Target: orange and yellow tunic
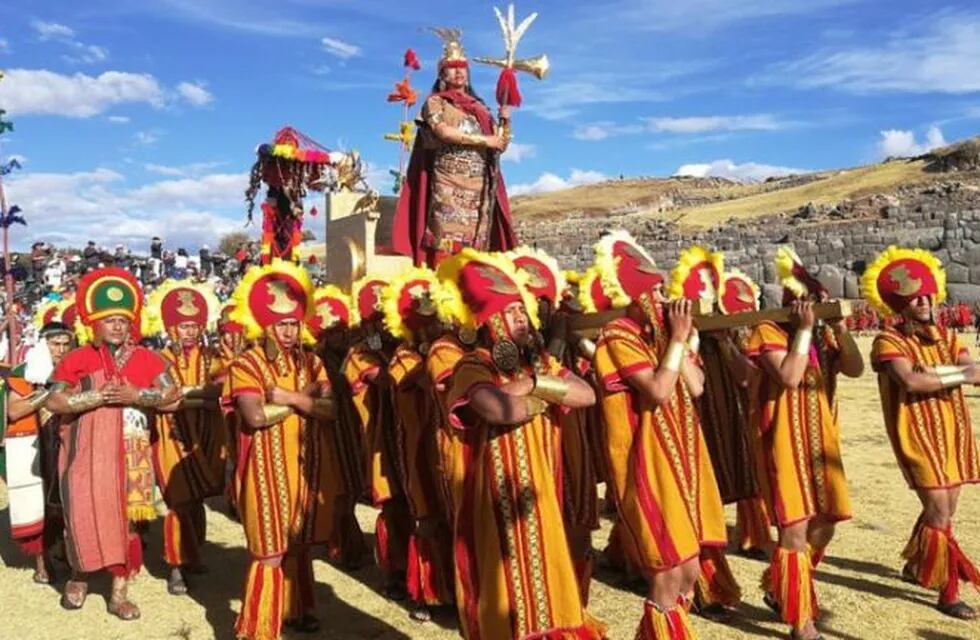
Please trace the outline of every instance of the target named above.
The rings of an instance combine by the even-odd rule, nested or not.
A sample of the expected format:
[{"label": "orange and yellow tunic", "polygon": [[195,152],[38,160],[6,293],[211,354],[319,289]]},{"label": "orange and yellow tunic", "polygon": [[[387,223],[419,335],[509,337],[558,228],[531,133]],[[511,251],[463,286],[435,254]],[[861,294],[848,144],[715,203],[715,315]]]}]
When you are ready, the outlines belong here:
[{"label": "orange and yellow tunic", "polygon": [[433,399],[433,406],[436,413],[437,427],[436,437],[439,456],[439,466],[443,487],[444,503],[450,522],[453,521],[452,506],[458,501],[458,497],[462,489],[465,470],[462,466],[462,458],[459,454],[461,443],[456,432],[449,423],[447,399],[452,386],[452,375],[456,365],[467,351],[455,335],[447,334],[439,338],[432,343],[426,358],[425,366]]},{"label": "orange and yellow tunic", "polygon": [[955,365],[960,357],[969,354],[954,330],[932,326],[908,335],[900,329],[887,329],[876,337],[872,351],[872,365],[878,373],[880,394],[887,431],[899,464],[909,485],[916,489],[949,488],[980,481],[980,458],[972,429],[969,411],[961,387],[924,394],[910,393],[884,370],[883,365],[897,359],[907,359],[917,371],[944,365]]},{"label": "orange and yellow tunic", "polygon": [[[797,389],[787,389],[760,366],[760,373],[753,378],[750,394],[751,413],[757,425],[749,430],[757,468],[756,479],[770,512],[779,526],[784,527],[818,516],[833,521],[847,520],[852,515],[840,447],[840,428],[837,414],[835,361],[840,353],[829,331],[816,332],[808,366],[801,384]],[[757,361],[767,352],[788,352],[793,338],[783,327],[771,322],[764,322],[754,328],[747,345],[747,355]]]},{"label": "orange and yellow tunic", "polygon": [[[239,514],[245,530],[248,549],[254,558],[262,559],[283,555],[291,545],[326,543],[330,536],[333,519],[333,502],[324,498],[332,476],[336,471],[323,454],[327,451],[330,425],[293,413],[283,421],[262,429],[250,430],[243,425],[240,456],[243,463],[237,470],[241,489],[238,499]],[[275,386],[292,391],[304,391],[316,386],[322,394],[330,388],[323,366],[313,354],[303,351],[291,354],[279,353],[273,346],[261,344],[241,354],[231,366],[231,390],[234,397],[250,394],[264,397],[267,388]]]},{"label": "orange and yellow tunic", "polygon": [[666,349],[665,341],[657,340],[645,329],[629,318],[620,318],[606,325],[600,333],[594,360],[601,393],[601,400],[606,430],[608,477],[617,504],[622,543],[628,559],[649,578],[699,556],[702,546],[725,546],[726,536],[723,508],[694,401],[681,378],[669,403],[655,407],[629,386],[628,378],[644,370],[656,370]]},{"label": "orange and yellow tunic", "polygon": [[[576,586],[576,578],[562,522],[556,475],[561,454],[554,411],[537,416],[522,425],[496,426],[485,423],[467,407],[473,393],[482,386],[500,387],[515,378],[498,371],[487,349],[479,349],[462,357],[453,373],[453,383],[447,399],[451,424],[459,431],[464,475],[460,492],[454,496],[457,597],[463,636],[470,640],[508,638],[602,638],[600,626],[584,612]],[[544,371],[553,375],[565,372],[550,358],[543,363]],[[531,367],[523,367],[516,376],[532,376]]]},{"label": "orange and yellow tunic", "polygon": [[[153,442],[154,463],[157,481],[167,505],[172,508],[221,494],[224,486],[226,447],[226,435],[221,412],[216,408],[177,409],[174,413],[156,413],[155,418],[155,438]],[[180,387],[209,385],[213,383],[220,370],[221,362],[200,346],[178,351],[179,346],[163,349],[160,353],[169,364],[176,383]]]},{"label": "orange and yellow tunic", "polygon": [[[601,410],[593,406],[561,413],[559,418],[562,452],[563,452],[562,469],[563,510],[568,525],[589,530],[599,529],[599,513],[597,483],[599,482],[594,456],[596,447],[594,441],[598,429],[597,424]],[[584,379],[591,379],[590,363],[587,359],[572,356],[576,372]]]},{"label": "orange and yellow tunic", "polygon": [[239,415],[235,410],[234,403],[231,393],[230,368],[237,356],[235,352],[222,346],[216,356],[216,373],[213,379],[213,383],[221,385],[221,394],[219,405],[223,418],[227,452],[225,467],[226,494],[233,506],[239,489],[236,485],[236,470],[238,463],[240,423]]},{"label": "orange and yellow tunic", "polygon": [[362,344],[355,344],[349,352],[344,367],[344,374],[350,385],[355,408],[360,420],[366,458],[366,470],[368,485],[371,490],[373,504],[377,507],[394,497],[402,495],[401,485],[396,465],[396,457],[392,448],[395,443],[392,432],[390,403],[381,386],[384,373],[384,363],[379,355]]}]

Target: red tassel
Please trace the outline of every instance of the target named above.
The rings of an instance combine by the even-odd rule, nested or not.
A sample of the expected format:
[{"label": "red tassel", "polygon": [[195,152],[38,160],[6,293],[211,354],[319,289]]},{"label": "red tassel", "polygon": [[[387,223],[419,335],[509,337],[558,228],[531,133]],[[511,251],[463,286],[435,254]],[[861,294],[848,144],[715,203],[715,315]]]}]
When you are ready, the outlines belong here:
[{"label": "red tassel", "polygon": [[520,107],[522,102],[522,98],[519,91],[516,73],[513,69],[506,68],[501,71],[496,88],[496,97],[499,105],[504,106]]},{"label": "red tassel", "polygon": [[410,48],[405,51],[404,57],[404,66],[410,68],[414,70],[420,70],[421,67],[420,62],[415,51]]}]

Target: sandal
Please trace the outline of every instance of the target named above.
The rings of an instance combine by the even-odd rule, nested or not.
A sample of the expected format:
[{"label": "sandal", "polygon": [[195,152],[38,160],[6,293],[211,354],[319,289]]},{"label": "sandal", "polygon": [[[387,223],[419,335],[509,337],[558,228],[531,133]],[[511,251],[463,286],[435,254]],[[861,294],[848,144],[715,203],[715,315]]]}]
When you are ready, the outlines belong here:
[{"label": "sandal", "polygon": [[410,612],[410,618],[417,622],[424,623],[432,620],[432,613],[425,605],[420,605],[413,608]]},{"label": "sandal", "polygon": [[185,581],[182,573],[180,569],[176,567],[172,569],[167,581],[167,590],[170,595],[180,596],[188,594],[188,587]]},{"label": "sandal", "polygon": [[713,622],[724,624],[730,622],[734,614],[734,609],[719,603],[715,603],[710,605],[696,607],[696,613],[702,617]]},{"label": "sandal", "polygon": [[60,605],[67,610],[77,610],[82,608],[87,597],[88,583],[83,581],[67,580],[64,591],[60,600]]},{"label": "sandal", "polygon": [[110,598],[107,608],[108,612],[113,615],[124,621],[132,621],[140,618],[141,613],[137,605],[128,599],[117,600],[116,598]]},{"label": "sandal", "polygon": [[978,613],[974,608],[962,601],[958,601],[953,603],[948,603],[938,602],[937,609],[944,614],[951,617],[962,620],[974,620],[978,618]]}]

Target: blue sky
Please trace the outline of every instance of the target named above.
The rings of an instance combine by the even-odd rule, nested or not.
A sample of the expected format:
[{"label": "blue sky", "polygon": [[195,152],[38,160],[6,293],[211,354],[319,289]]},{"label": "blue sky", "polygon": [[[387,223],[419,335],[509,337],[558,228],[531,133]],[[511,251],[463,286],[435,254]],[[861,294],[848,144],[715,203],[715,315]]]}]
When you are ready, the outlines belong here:
[{"label": "blue sky", "polygon": [[[391,191],[387,168],[397,165],[397,147],[381,136],[396,129],[401,112],[384,98],[401,73],[402,53],[412,46],[424,62],[412,83],[421,90],[430,87],[441,44],[427,26],[461,26],[468,55],[500,55],[501,41],[490,2],[417,1],[409,5],[381,0],[87,0],[5,0],[0,32],[0,102],[17,129],[3,137],[0,155],[22,157],[24,169],[6,181],[9,201],[23,207],[31,226],[16,231],[20,247],[34,239],[79,243],[89,239],[144,248],[153,233],[190,248],[242,227],[242,196],[255,145],[288,122],[330,148],[356,148],[370,164],[372,180],[383,192]],[[615,177],[683,173],[757,179],[788,172],[858,165],[890,155],[913,155],[939,144],[975,134],[980,117],[980,8],[976,2],[921,2],[862,0],[616,0],[590,3],[552,0],[517,4],[518,17],[535,10],[541,14],[521,44],[520,55],[549,54],[553,73],[544,81],[521,77],[525,105],[514,117],[515,143],[503,166],[512,193],[536,192]],[[474,64],[474,81],[478,92],[490,101],[497,72]]]}]

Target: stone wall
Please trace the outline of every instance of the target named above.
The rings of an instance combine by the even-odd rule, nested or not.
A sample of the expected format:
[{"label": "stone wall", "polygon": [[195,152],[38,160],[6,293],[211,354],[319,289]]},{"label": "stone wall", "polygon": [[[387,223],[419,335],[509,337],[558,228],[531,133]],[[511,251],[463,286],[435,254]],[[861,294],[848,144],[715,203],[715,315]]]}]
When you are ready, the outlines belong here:
[{"label": "stone wall", "polygon": [[518,234],[524,241],[552,253],[565,268],[585,269],[592,261],[592,246],[604,230],[625,228],[649,250],[662,268],[670,268],[683,248],[697,242],[725,253],[727,267],[738,267],[762,285],[768,302],[777,302],[781,289],[776,285],[773,257],[780,244],[790,243],[811,270],[828,288],[834,298],[859,298],[858,280],[866,265],[891,244],[928,249],[936,254],[946,267],[950,301],[980,302],[980,185],[946,182],[922,188],[903,188],[893,195],[869,197],[858,201],[844,201],[833,207],[803,206],[797,213],[766,216],[747,222],[733,222],[701,232],[684,231],[671,223],[635,215],[596,217],[568,217],[560,221],[518,222]]}]

